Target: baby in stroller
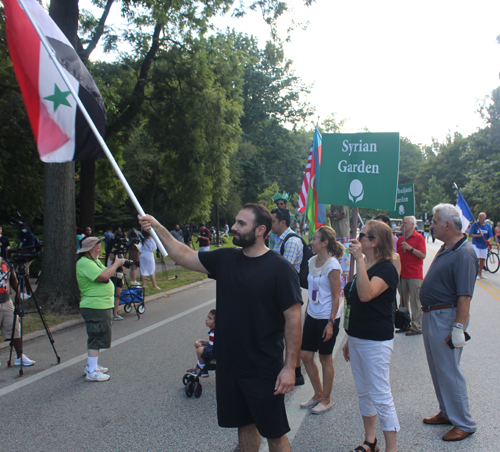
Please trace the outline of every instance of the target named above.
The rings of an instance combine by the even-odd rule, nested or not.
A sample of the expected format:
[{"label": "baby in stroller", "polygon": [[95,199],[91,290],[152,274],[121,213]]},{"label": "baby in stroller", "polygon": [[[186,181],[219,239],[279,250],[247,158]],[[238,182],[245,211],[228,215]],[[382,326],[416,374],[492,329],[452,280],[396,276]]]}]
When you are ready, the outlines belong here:
[{"label": "baby in stroller", "polygon": [[212,309],[208,314],[205,323],[209,330],[209,340],[199,340],[195,342],[196,351],[198,359],[197,365],[193,368],[186,371],[189,374],[205,378],[209,376],[208,371],[206,368],[206,364],[212,359],[212,353],[214,341],[214,335],[216,314],[216,310]]}]

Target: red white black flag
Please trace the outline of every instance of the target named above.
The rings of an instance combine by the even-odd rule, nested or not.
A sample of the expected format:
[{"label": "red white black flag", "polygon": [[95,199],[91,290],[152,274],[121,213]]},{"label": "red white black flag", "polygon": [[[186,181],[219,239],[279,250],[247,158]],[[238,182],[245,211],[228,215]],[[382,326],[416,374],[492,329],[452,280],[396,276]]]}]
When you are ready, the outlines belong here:
[{"label": "red white black flag", "polygon": [[[102,149],[84,117],[70,91],[47,52],[35,28],[17,0],[3,0],[4,8],[7,19],[6,28],[8,45],[15,72],[23,97],[41,160],[45,162],[64,162],[74,160],[91,160],[103,157]],[[36,0],[23,0],[24,5],[53,49],[57,60],[65,72],[67,78],[78,95],[100,133],[104,138],[106,122],[105,106],[96,84],[66,37]]]}]

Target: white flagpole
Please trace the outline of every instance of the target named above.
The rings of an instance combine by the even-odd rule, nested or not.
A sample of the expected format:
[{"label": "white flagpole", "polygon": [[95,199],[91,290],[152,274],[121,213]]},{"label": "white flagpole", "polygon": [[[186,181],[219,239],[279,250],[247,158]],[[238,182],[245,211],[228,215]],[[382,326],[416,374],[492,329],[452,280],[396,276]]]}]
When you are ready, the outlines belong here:
[{"label": "white flagpole", "polygon": [[[41,31],[36,22],[24,4],[22,0],[17,1],[26,14],[40,38],[48,54],[67,86],[98,141],[121,182],[140,216],[144,216],[145,213],[115,160],[105,141],[100,134],[92,120],[71,84],[59,63],[55,55],[55,51],[47,40],[45,36]],[[151,234],[163,256],[167,256],[167,252],[155,231],[151,228]]]}]

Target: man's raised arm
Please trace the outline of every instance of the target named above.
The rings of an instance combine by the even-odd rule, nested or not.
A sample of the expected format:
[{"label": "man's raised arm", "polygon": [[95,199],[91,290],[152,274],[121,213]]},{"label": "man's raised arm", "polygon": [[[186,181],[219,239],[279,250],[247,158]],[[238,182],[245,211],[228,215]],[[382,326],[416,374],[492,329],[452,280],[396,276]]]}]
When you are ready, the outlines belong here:
[{"label": "man's raised arm", "polygon": [[154,229],[169,255],[173,261],[185,268],[207,274],[209,273],[201,263],[198,257],[198,253],[182,243],[178,241],[169,233],[167,229],[160,224],[155,218],[149,215],[142,217],[138,216],[142,229],[148,231],[152,228]]}]

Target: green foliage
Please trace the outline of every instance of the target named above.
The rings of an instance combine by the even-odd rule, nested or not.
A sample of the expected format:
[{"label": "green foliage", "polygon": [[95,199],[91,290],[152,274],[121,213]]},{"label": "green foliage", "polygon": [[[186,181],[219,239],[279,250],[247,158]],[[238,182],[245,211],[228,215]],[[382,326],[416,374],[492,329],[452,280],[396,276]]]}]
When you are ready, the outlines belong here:
[{"label": "green foliage", "polygon": [[432,210],[433,207],[440,203],[447,203],[451,202],[451,197],[447,193],[445,189],[440,185],[438,183],[435,176],[432,176],[428,183],[428,188],[427,192],[423,193],[421,197],[422,201],[419,206],[419,215],[416,217],[423,217],[426,212],[431,218],[433,214]]},{"label": "green foliage", "polygon": [[400,137],[400,159],[399,180],[399,184],[403,184],[414,183],[416,177],[419,172],[421,164],[424,162],[424,156],[419,146],[412,143],[407,137]]},{"label": "green foliage", "polygon": [[230,157],[236,152],[240,134],[239,117],[242,113],[241,84],[241,54],[232,49],[232,36],[217,35],[206,39],[194,40],[190,43],[189,51],[175,47],[160,55],[151,74],[151,108],[148,114],[146,129],[156,143],[161,143],[161,156],[159,164],[161,183],[168,192],[170,206],[175,210],[180,221],[191,219],[198,221],[209,217],[213,199],[224,201],[228,194]]},{"label": "green foliage", "polygon": [[[446,143],[440,144],[434,143],[434,149],[427,149],[427,160],[422,163],[419,173],[415,179],[416,207],[421,208],[425,205],[425,201],[432,202],[438,199],[431,200],[430,195],[431,191],[430,182],[433,176],[436,182],[443,190],[443,198],[437,202],[449,202],[456,199],[456,191],[453,184],[455,183],[460,187],[464,186],[467,179],[467,170],[470,164],[470,158],[469,154],[470,144],[469,139],[457,133],[453,136],[448,136]],[[416,212],[419,215],[423,212]]]}]

